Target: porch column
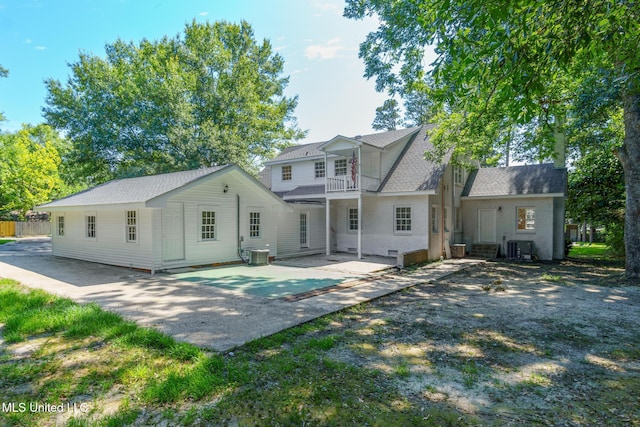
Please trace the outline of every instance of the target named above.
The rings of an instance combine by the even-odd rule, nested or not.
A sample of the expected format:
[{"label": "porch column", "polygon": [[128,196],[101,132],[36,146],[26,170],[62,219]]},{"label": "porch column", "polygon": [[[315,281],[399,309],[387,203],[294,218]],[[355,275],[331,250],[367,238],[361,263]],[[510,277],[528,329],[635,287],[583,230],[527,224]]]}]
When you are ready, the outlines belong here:
[{"label": "porch column", "polygon": [[358,194],[358,227],[357,231],[358,247],[358,259],[362,259],[362,198],[361,194]]},{"label": "porch column", "polygon": [[[330,243],[331,234],[330,229],[331,231],[330,218],[330,201],[327,197],[326,202],[326,221],[325,225],[326,233],[326,254],[327,256],[331,255],[331,248]],[[325,162],[325,166],[326,168],[326,164]]]},{"label": "porch column", "polygon": [[361,147],[359,144],[358,149],[358,157],[357,161],[358,169],[358,215],[358,228],[357,232],[358,244],[358,259],[362,259],[362,188],[363,182],[361,172],[362,159],[361,158]]}]

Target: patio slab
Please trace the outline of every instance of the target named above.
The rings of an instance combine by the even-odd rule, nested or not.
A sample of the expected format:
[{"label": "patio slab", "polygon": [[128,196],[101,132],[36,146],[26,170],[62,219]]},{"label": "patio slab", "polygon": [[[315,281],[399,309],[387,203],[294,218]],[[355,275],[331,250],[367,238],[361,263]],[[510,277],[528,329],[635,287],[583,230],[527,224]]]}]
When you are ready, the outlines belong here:
[{"label": "patio slab", "polygon": [[151,326],[180,340],[218,351],[227,351],[254,339],[269,335],[333,312],[421,283],[426,283],[480,261],[463,259],[434,264],[406,275],[383,274],[376,278],[348,288],[291,302],[278,298],[267,298],[238,291],[181,280],[171,275],[153,275],[129,269],[51,256],[39,249],[31,254],[23,246],[19,253],[10,256],[5,248],[0,259],[0,277],[15,279],[27,286],[37,288],[81,302],[95,302],[105,309],[116,312],[144,326]]}]

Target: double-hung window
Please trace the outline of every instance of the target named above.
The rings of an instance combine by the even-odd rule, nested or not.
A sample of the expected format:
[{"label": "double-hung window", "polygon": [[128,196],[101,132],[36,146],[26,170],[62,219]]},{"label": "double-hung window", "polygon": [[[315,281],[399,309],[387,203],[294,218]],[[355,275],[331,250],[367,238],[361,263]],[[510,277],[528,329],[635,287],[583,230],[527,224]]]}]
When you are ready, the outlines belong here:
[{"label": "double-hung window", "polygon": [[288,181],[292,179],[292,166],[290,165],[284,165],[286,166],[282,166],[282,181]]},{"label": "double-hung window", "polygon": [[201,240],[216,240],[216,211],[202,210],[200,220],[200,236]]},{"label": "double-hung window", "polygon": [[343,176],[347,175],[347,160],[345,159],[337,159],[339,160],[335,160],[334,166],[335,176]]},{"label": "double-hung window", "polygon": [[56,229],[57,227],[57,235],[63,237],[65,234],[65,216],[61,215],[57,217]]},{"label": "double-hung window", "polygon": [[95,239],[96,237],[96,215],[91,214],[93,215],[86,215],[85,217],[85,221],[86,237],[91,239]]},{"label": "double-hung window", "polygon": [[314,166],[315,172],[315,178],[321,178],[325,177],[326,170],[325,167],[325,162],[323,161],[317,161],[319,162],[315,162]]},{"label": "double-hung window", "polygon": [[535,231],[535,208],[531,207],[518,207],[517,210],[517,231]]},{"label": "double-hung window", "polygon": [[126,213],[126,243],[137,243],[137,228],[138,224],[137,219],[137,210],[127,210]]},{"label": "double-hung window", "polygon": [[412,228],[411,217],[411,207],[395,207],[395,232],[400,233],[407,233],[411,232]]},{"label": "double-hung window", "polygon": [[349,208],[348,211],[348,231],[349,231],[353,232],[358,230],[358,209],[356,208]]},{"label": "double-hung window", "polygon": [[260,238],[261,236],[260,223],[260,213],[258,212],[250,212],[249,215],[249,232],[250,238]]}]

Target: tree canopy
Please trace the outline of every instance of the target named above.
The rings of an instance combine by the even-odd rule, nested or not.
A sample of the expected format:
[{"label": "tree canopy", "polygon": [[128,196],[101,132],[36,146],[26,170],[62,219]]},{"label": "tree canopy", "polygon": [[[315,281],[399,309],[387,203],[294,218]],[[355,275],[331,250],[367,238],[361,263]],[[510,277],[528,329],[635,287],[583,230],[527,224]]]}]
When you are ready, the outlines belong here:
[{"label": "tree canopy", "polygon": [[251,26],[244,21],[239,24],[220,22],[202,24],[194,22],[185,26],[184,34],[155,41],[143,40],[137,43],[119,40],[105,46],[106,56],[102,58],[88,53],[81,53],[78,61],[70,64],[71,74],[66,83],[51,79],[46,81],[48,94],[43,112],[49,124],[63,131],[74,142],[75,160],[85,165],[85,173],[96,183],[116,176],[131,176],[234,163],[253,171],[261,159],[273,156],[278,150],[305,135],[297,126],[293,113],[298,97],[286,97],[283,93],[289,79],[282,76],[283,58],[274,52],[269,41],[256,42]]},{"label": "tree canopy", "polygon": [[[627,199],[625,227],[626,273],[629,279],[640,280],[640,224],[637,220],[640,210],[640,58],[640,4],[623,0],[520,0],[509,2],[494,0],[411,1],[348,0],[344,15],[356,19],[375,14],[380,22],[379,28],[367,36],[360,49],[360,55],[365,61],[365,77],[375,77],[377,89],[401,96],[412,91],[429,76],[433,78],[432,98],[439,108],[438,126],[434,134],[434,142],[443,150],[452,146],[461,151],[470,151],[478,157],[490,155],[492,150],[500,150],[500,134],[521,126],[529,127],[533,135],[565,133],[566,113],[577,102],[572,93],[572,84],[583,81],[588,74],[598,81],[611,81],[620,91],[615,101],[624,111],[625,137],[616,153],[624,169]],[[541,138],[538,149],[547,151],[541,157],[554,153],[553,138]],[[425,50],[434,46],[437,58],[429,69],[424,62]]]},{"label": "tree canopy", "polygon": [[65,184],[60,177],[59,168],[61,161],[55,142],[51,137],[54,133],[44,125],[35,127],[25,126],[21,130],[14,133],[0,134],[0,213],[5,213],[17,211],[22,217],[35,206],[50,201],[54,196],[63,195]]}]

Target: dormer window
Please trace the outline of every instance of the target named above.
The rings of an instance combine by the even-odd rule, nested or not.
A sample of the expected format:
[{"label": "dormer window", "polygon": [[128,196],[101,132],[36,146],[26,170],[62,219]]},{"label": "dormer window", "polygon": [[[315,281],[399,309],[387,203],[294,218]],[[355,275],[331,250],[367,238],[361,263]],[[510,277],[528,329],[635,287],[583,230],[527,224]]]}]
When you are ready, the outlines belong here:
[{"label": "dormer window", "polygon": [[347,160],[345,159],[340,159],[335,161],[334,165],[335,169],[335,176],[343,176],[347,175]]}]

